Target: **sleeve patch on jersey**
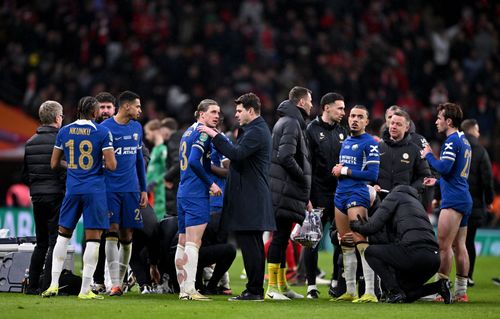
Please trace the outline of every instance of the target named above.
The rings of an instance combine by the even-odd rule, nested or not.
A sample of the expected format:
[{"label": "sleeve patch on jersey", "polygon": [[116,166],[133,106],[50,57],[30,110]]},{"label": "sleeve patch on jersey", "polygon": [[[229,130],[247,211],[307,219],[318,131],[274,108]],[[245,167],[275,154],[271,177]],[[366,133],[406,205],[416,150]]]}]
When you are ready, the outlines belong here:
[{"label": "sleeve patch on jersey", "polygon": [[134,133],[133,136],[133,138],[136,142],[138,139],[138,133]]},{"label": "sleeve patch on jersey", "polygon": [[208,140],[208,136],[207,134],[203,132],[203,133],[200,134],[199,139],[200,141],[204,142]]},{"label": "sleeve patch on jersey", "polygon": [[110,131],[108,132],[110,141],[113,142],[113,136],[111,132]]}]

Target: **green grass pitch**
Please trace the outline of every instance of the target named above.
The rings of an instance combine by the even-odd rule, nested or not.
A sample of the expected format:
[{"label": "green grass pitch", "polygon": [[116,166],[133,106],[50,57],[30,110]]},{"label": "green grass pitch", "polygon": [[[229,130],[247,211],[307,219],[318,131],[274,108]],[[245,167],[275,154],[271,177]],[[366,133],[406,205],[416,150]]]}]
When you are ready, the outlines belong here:
[{"label": "green grass pitch", "polygon": [[[469,289],[469,303],[447,305],[433,302],[419,302],[412,304],[358,304],[330,302],[326,286],[319,286],[321,294],[319,300],[296,300],[287,302],[269,301],[259,303],[249,302],[228,302],[226,297],[218,296],[211,302],[178,301],[177,295],[139,295],[136,289],[120,298],[105,297],[105,300],[85,301],[78,300],[75,296],[44,299],[38,296],[29,296],[13,293],[0,293],[0,319],[27,318],[68,318],[99,318],[103,319],[118,318],[122,319],[157,318],[239,318],[262,319],[278,318],[282,319],[347,318],[367,319],[378,318],[462,318],[475,319],[500,318],[500,287],[493,285],[490,278],[500,275],[500,257],[478,257],[475,278],[476,286]],[[244,281],[238,278],[242,268],[241,256],[239,254],[231,269],[231,285],[234,292],[239,294],[244,286]],[[320,255],[320,266],[327,271],[331,271],[331,254],[322,251]],[[299,292],[305,294],[307,287],[293,287]]]}]

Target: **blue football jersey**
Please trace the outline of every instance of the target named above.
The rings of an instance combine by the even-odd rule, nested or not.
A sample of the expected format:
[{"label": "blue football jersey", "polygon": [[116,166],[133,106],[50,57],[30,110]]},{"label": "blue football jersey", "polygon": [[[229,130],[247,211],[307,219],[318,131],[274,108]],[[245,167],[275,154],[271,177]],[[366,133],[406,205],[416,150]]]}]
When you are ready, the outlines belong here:
[{"label": "blue football jersey", "polygon": [[[441,148],[440,155],[440,161],[451,161],[454,163],[448,173],[443,173],[438,171],[441,175],[439,182],[442,198],[441,203],[442,207],[453,207],[457,205],[473,203],[469,192],[468,179],[472,152],[471,147],[463,132],[456,132],[449,135]],[[431,167],[433,162],[431,161]]]},{"label": "blue football jersey", "polygon": [[87,120],[78,120],[61,128],[57,135],[56,140],[55,148],[63,150],[67,164],[66,194],[82,194],[106,192],[103,163],[103,150],[113,148],[112,136],[107,128],[94,122]]},{"label": "blue football jersey", "polygon": [[348,167],[351,171],[351,176],[340,176],[337,189],[340,192],[345,192],[356,187],[364,186],[369,182],[374,182],[377,180],[378,176],[380,161],[379,150],[379,146],[375,139],[367,133],[357,136],[350,136],[343,142],[339,157],[339,163],[343,164],[344,167]]},{"label": "blue football jersey", "polygon": [[142,147],[142,141],[143,133],[141,124],[133,119],[126,124],[120,124],[115,121],[114,116],[102,122],[102,125],[109,129],[113,137],[113,143],[115,155],[117,162],[117,167],[115,171],[105,171],[107,192],[141,192],[139,184],[138,174],[145,174],[145,168],[137,169],[137,162],[140,155],[140,151]]},{"label": "blue football jersey", "polygon": [[209,197],[209,187],[195,172],[189,164],[189,160],[193,148],[198,148],[202,153],[201,164],[203,168],[206,179],[210,178],[213,182],[211,175],[211,138],[205,133],[200,133],[197,128],[201,123],[196,122],[185,131],[181,139],[179,152],[180,164],[180,182],[177,197]]},{"label": "blue football jersey", "polygon": [[[219,177],[213,173],[212,176],[215,182],[221,189],[223,193],[219,196],[210,196],[210,207],[222,207],[223,203],[223,196],[226,182],[226,178]],[[211,144],[211,164],[218,167],[223,167],[223,161],[228,160],[225,156],[221,153]],[[231,141],[225,135],[221,134],[229,142]]]}]

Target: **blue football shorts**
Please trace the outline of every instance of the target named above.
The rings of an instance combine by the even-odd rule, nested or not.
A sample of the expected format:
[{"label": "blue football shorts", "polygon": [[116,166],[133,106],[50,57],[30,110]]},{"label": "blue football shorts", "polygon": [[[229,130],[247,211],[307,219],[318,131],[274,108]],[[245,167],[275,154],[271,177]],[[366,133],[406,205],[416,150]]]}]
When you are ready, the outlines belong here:
[{"label": "blue football shorts", "polygon": [[178,215],[179,233],[184,235],[187,227],[195,226],[199,225],[206,224],[210,221],[210,204],[209,197],[203,197],[197,198],[189,197],[181,197],[177,199],[177,209]]},{"label": "blue football shorts", "polygon": [[92,193],[90,194],[71,194],[64,197],[60,212],[59,225],[68,229],[74,229],[81,215],[83,214],[84,229],[109,229],[109,223],[106,193]]},{"label": "blue football shorts", "polygon": [[109,192],[107,196],[109,215],[109,220],[110,224],[119,224],[121,229],[132,228],[143,228],[143,222],[141,210],[139,205],[140,201],[140,192]]},{"label": "blue football shorts", "polygon": [[335,194],[334,201],[335,207],[341,211],[342,213],[347,214],[347,210],[352,207],[362,206],[368,209],[370,206],[370,196],[367,185],[364,187],[359,187],[354,189],[350,189],[346,192],[338,191]]}]

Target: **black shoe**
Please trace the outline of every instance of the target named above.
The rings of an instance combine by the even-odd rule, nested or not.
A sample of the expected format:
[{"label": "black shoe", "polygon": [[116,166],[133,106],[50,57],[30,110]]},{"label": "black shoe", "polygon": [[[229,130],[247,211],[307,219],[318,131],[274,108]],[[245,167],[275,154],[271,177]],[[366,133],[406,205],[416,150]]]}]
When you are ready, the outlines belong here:
[{"label": "black shoe", "polygon": [[451,284],[449,280],[445,279],[441,279],[439,280],[440,288],[438,294],[442,297],[445,304],[449,304],[452,303],[451,286]]},{"label": "black shoe", "polygon": [[201,290],[200,288],[200,293],[203,295],[219,295],[219,293],[217,289],[212,289],[205,286]]},{"label": "black shoe", "polygon": [[320,294],[318,290],[317,289],[313,289],[308,292],[307,293],[307,298],[310,299],[317,299],[319,298],[319,294]]},{"label": "black shoe", "polygon": [[402,292],[396,292],[392,293],[389,293],[386,297],[385,302],[390,303],[405,303],[406,299],[406,297],[404,293]]},{"label": "black shoe", "polygon": [[467,282],[467,286],[469,287],[473,287],[475,284],[475,282],[470,278],[468,278]]},{"label": "black shoe", "polygon": [[255,301],[259,302],[264,301],[264,297],[261,295],[253,294],[245,290],[239,295],[228,299],[228,301]]},{"label": "black shoe", "polygon": [[329,295],[333,298],[337,298],[339,297],[346,292],[346,290],[339,286],[334,287],[330,286],[328,291]]},{"label": "black shoe", "polygon": [[500,286],[500,278],[498,277],[494,277],[496,278],[492,278],[492,283],[495,285]]},{"label": "black shoe", "polygon": [[40,295],[42,291],[41,290],[40,288],[26,287],[24,291],[24,294],[31,295]]}]

